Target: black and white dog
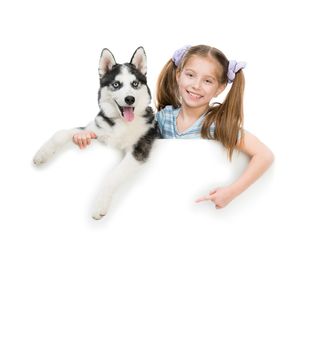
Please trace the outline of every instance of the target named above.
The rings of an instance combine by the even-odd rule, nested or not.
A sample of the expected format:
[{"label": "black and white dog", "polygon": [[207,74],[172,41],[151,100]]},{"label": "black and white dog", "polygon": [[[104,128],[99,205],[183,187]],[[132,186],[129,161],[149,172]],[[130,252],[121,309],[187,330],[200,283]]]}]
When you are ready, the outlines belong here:
[{"label": "black and white dog", "polygon": [[107,212],[113,195],[119,185],[140,167],[148,158],[155,139],[159,137],[159,132],[152,109],[149,105],[151,100],[151,95],[146,78],[147,67],[145,50],[140,46],[134,53],[129,63],[117,64],[113,55],[107,48],[102,51],[99,65],[100,87],[98,95],[98,100],[100,111],[94,120],[85,127],[58,131],[42,146],[36,154],[33,161],[37,165],[44,163],[59,149],[67,143],[72,142],[73,135],[84,129],[94,132],[97,136],[97,140],[124,152],[124,156],[121,162],[108,175],[99,196],[96,207],[92,215],[94,219],[101,219]]}]

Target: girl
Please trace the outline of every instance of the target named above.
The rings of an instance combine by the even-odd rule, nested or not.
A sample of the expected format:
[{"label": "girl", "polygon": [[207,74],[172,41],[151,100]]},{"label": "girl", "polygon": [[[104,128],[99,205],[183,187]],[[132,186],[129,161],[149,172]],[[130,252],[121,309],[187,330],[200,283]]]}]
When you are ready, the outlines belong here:
[{"label": "girl", "polygon": [[[253,183],[267,170],[273,161],[274,157],[270,149],[249,132],[243,130],[243,106],[244,76],[242,70],[245,66],[244,62],[229,61],[220,50],[206,45],[198,45],[196,46],[186,46],[176,51],[173,56],[166,64],[162,70],[157,83],[157,111],[156,118],[163,138],[202,138],[220,141],[226,149],[230,160],[235,149],[245,153],[250,157],[250,162],[241,176],[233,183],[228,186],[212,190],[206,195],[197,199],[195,202],[212,201],[217,209],[224,207]],[[90,139],[96,137],[92,133],[84,132],[74,136],[72,140],[82,148],[90,144]],[[210,101],[224,91],[228,83],[232,84],[223,104],[210,104]]]}]

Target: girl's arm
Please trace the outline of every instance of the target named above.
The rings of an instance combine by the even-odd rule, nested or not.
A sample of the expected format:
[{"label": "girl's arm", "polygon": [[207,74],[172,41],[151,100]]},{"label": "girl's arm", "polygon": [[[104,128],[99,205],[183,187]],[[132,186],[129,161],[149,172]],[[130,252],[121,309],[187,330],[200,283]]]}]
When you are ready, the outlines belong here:
[{"label": "girl's arm", "polygon": [[270,149],[259,140],[252,134],[244,130],[244,136],[243,143],[237,144],[237,149],[251,157],[249,164],[240,177],[233,183],[229,186],[212,190],[208,195],[195,200],[199,202],[207,200],[211,200],[215,205],[217,209],[225,207],[228,203],[245,190],[259,178],[270,166],[274,160],[274,156]]}]

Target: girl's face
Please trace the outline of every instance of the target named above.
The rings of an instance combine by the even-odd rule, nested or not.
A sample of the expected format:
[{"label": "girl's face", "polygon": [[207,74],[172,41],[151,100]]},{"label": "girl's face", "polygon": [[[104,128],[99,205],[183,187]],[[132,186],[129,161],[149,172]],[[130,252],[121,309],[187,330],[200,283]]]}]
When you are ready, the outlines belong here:
[{"label": "girl's face", "polygon": [[197,56],[192,56],[186,63],[181,72],[177,72],[177,81],[180,95],[182,98],[182,105],[192,108],[202,108],[206,109],[212,98],[218,96],[224,89],[226,85],[219,82],[218,77],[221,69],[218,64],[213,58]]}]

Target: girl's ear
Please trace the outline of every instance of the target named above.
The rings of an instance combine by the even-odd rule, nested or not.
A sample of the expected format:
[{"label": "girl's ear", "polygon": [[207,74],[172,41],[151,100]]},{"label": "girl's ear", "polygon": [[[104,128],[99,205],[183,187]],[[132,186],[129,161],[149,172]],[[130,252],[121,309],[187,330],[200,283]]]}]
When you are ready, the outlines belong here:
[{"label": "girl's ear", "polygon": [[222,93],[226,87],[228,85],[226,84],[220,84],[220,86],[218,88],[214,97],[216,97]]},{"label": "girl's ear", "polygon": [[176,82],[178,85],[178,82],[181,72],[179,72],[178,68],[175,73],[176,77]]}]

